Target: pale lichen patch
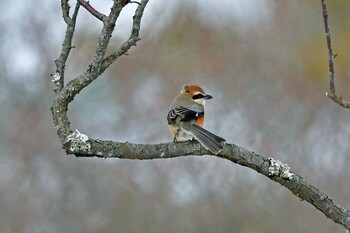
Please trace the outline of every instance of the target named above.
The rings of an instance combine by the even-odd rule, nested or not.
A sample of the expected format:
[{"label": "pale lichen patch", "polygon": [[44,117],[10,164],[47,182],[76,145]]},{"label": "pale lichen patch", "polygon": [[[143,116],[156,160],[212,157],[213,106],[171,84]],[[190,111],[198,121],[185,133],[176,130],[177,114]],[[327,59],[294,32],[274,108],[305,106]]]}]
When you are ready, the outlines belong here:
[{"label": "pale lichen patch", "polygon": [[284,164],[278,160],[276,160],[273,158],[269,158],[270,165],[268,169],[269,175],[270,176],[277,176],[282,177],[282,178],[291,180],[294,174],[295,173],[290,172],[290,167],[286,164]]},{"label": "pale lichen patch", "polygon": [[65,144],[68,144],[69,146],[69,150],[73,152],[78,151],[84,151],[86,152],[90,150],[91,146],[88,142],[88,138],[89,139],[87,135],[80,133],[76,128],[76,131],[69,135],[66,139]]},{"label": "pale lichen patch", "polygon": [[52,82],[54,83],[59,81],[61,77],[60,76],[60,75],[57,71],[53,76]]}]

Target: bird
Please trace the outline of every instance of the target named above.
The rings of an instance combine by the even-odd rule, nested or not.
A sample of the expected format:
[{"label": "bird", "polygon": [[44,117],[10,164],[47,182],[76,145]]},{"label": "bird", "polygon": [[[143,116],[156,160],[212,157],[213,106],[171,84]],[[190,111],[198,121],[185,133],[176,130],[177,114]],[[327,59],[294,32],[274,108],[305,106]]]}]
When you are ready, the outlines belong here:
[{"label": "bird", "polygon": [[206,100],[214,98],[210,95],[205,93],[203,89],[197,85],[193,84],[185,84],[181,90],[179,95],[175,99],[170,106],[169,111],[167,117],[168,126],[170,131],[174,138],[174,142],[184,139],[193,138],[200,142],[205,148],[215,154],[220,153],[224,146],[226,141],[225,139],[214,134],[210,132],[202,127],[204,122],[204,112]]}]

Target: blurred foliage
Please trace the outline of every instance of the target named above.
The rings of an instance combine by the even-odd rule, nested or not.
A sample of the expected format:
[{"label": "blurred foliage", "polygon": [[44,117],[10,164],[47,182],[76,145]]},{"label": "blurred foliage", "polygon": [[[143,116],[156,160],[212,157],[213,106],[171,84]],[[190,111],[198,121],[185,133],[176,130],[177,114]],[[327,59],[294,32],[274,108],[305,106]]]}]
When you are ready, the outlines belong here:
[{"label": "blurred foliage", "polygon": [[[126,56],[122,57],[101,77],[80,93],[70,106],[70,116],[72,127],[95,138],[144,143],[166,142],[171,140],[165,120],[169,105],[184,83],[197,83],[215,98],[208,103],[206,127],[231,142],[270,157],[275,157],[289,164],[293,170],[324,191],[338,203],[348,208],[349,146],[350,127],[348,111],[340,108],[324,96],[328,89],[327,52],[319,1],[247,1],[245,5],[235,1],[235,17],[225,7],[230,1],[215,5],[198,1],[179,1],[170,8],[165,1],[152,0],[146,12],[140,43]],[[64,155],[53,125],[49,110],[52,99],[51,75],[54,71],[54,59],[58,56],[64,31],[64,24],[60,14],[59,3],[21,4],[10,0],[2,7],[8,10],[1,16],[0,29],[4,32],[0,36],[0,116],[3,122],[0,126],[0,232],[243,232],[343,232],[342,228],[332,222],[308,204],[301,202],[288,191],[250,170],[220,159],[208,156],[149,161],[132,161],[92,159],[80,159]],[[329,1],[332,36],[336,53],[336,89],[349,100],[349,48],[350,2],[346,0]],[[67,65],[67,81],[80,74],[89,65],[101,24],[82,9],[79,19],[74,49]],[[117,48],[125,37],[118,28],[109,50]],[[243,8],[258,2],[260,7]],[[21,20],[24,11],[27,15],[25,21]],[[223,12],[219,16],[209,12]]]}]

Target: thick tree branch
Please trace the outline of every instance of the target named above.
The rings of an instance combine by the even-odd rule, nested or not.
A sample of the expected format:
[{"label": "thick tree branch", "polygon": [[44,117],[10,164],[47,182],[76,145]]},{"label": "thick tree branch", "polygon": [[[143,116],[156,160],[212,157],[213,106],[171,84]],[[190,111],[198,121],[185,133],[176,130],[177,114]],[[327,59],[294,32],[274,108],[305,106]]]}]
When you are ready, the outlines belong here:
[{"label": "thick tree branch", "polygon": [[346,229],[350,229],[350,211],[337,204],[323,192],[312,185],[299,175],[291,172],[288,166],[272,159],[269,159],[240,147],[233,144],[227,144],[222,151],[218,155],[214,155],[203,147],[199,143],[191,141],[172,143],[166,143],[150,145],[127,143],[123,143],[90,139],[85,135],[78,132],[74,132],[65,143],[66,152],[70,154],[74,154],[78,157],[92,157],[109,158],[132,159],[143,160],[172,158],[193,155],[210,155],[229,160],[235,163],[252,169],[287,188],[296,196],[302,200],[306,201],[311,204],[326,215],[330,219],[337,223],[343,225]]},{"label": "thick tree branch", "polygon": [[327,6],[327,0],[321,0],[322,4],[323,19],[324,21],[325,31],[327,44],[329,59],[329,83],[330,93],[326,92],[326,95],[336,103],[341,106],[345,108],[350,108],[350,103],[346,102],[344,102],[341,95],[338,97],[336,94],[335,84],[334,80],[335,76],[334,61],[335,56],[333,51],[332,44],[331,36],[330,32],[328,15]]}]

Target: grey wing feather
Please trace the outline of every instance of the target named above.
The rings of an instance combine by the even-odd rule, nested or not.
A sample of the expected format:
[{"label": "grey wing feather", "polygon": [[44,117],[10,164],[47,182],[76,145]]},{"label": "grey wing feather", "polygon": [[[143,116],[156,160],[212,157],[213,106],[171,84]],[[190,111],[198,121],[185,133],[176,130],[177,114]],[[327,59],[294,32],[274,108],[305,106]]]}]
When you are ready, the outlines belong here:
[{"label": "grey wing feather", "polygon": [[196,119],[200,114],[204,114],[203,113],[199,113],[195,111],[191,110],[188,109],[182,106],[179,106],[179,107],[172,109],[168,112],[167,120],[169,125],[177,123],[176,122],[177,117],[179,121],[189,121],[193,119]]},{"label": "grey wing feather", "polygon": [[212,152],[212,153],[217,154],[223,149],[226,140],[214,134],[203,128],[193,124],[191,125],[186,125],[187,129],[204,147]]}]

